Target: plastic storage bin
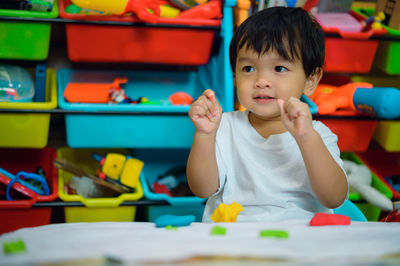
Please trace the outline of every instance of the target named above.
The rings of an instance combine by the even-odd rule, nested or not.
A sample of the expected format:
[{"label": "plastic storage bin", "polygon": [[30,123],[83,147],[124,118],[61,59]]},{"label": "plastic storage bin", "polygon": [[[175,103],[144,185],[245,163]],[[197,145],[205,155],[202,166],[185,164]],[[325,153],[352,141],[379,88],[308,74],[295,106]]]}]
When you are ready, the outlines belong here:
[{"label": "plastic storage bin", "polygon": [[[362,73],[366,73],[370,71],[377,49],[379,42],[378,40],[371,40],[370,37],[386,33],[386,29],[378,30],[372,30],[365,32],[346,32],[334,27],[323,27],[325,33],[339,34],[341,37],[326,37],[325,44],[325,60],[324,71],[329,72],[339,72]],[[359,21],[366,19],[359,14],[351,10],[350,14]]]},{"label": "plastic storage bin", "polygon": [[[349,152],[364,151],[368,149],[371,140],[375,130],[378,121],[371,120],[351,119],[342,119],[336,118],[328,119],[322,119],[316,118],[325,124],[333,133],[337,135],[338,139],[338,144],[340,151],[345,152]],[[347,112],[337,111],[331,115],[346,116],[353,116],[358,114]]]},{"label": "plastic storage bin", "polygon": [[[350,191],[349,196],[349,200],[355,202],[356,206],[363,212],[366,217],[368,221],[378,221],[381,211],[380,209],[367,202],[360,202],[363,200],[361,195],[357,193]],[[392,200],[393,194],[387,183],[383,182],[371,168],[370,168],[372,175],[372,181],[371,186],[377,190],[390,199]],[[358,164],[364,164],[363,160],[362,160],[354,153],[342,153],[341,155],[342,159],[350,160]]]},{"label": "plastic storage bin", "polygon": [[395,176],[400,176],[400,152],[388,152],[382,149],[374,148],[361,153],[357,153],[357,155],[363,163],[369,167],[376,175],[379,179],[389,187],[393,194],[393,199],[400,200],[400,192],[394,189],[385,179],[385,177],[389,178]]},{"label": "plastic storage bin", "polygon": [[[60,199],[66,202],[82,202],[86,207],[65,207],[64,209],[66,222],[90,222],[113,221],[134,221],[136,212],[136,206],[120,206],[123,201],[136,201],[143,197],[143,191],[141,183],[139,182],[134,192],[130,193],[121,193],[118,197],[108,198],[85,198],[77,194],[69,194],[65,191],[64,187],[74,175],[61,169],[59,169],[59,179],[58,190]],[[128,153],[128,150],[110,150],[88,149],[80,149],[60,148],[57,152],[59,158],[61,158],[78,165],[87,171],[88,171],[94,174],[99,167],[99,163],[92,158],[92,153],[95,152],[103,155],[107,152],[113,152]]]},{"label": "plastic storage bin", "polygon": [[[400,60],[400,39],[398,40],[380,40],[379,45],[374,62],[374,64],[382,70],[389,74],[395,75],[396,74],[400,74],[400,64],[398,63]],[[365,16],[370,16],[374,13],[374,9],[368,8],[364,9],[358,8],[353,8],[356,12]],[[382,25],[387,30],[388,34],[394,37],[400,38],[400,30],[395,29]]]},{"label": "plastic storage bin", "polygon": [[[36,172],[36,168],[40,167],[44,170],[50,191],[50,195],[43,196],[39,195],[35,200],[13,200],[9,201],[4,199],[0,200],[0,234],[26,227],[31,227],[49,224],[51,220],[52,207],[35,207],[34,202],[45,202],[54,201],[58,196],[58,182],[57,171],[53,165],[53,161],[56,156],[56,151],[52,148],[46,148],[44,149],[0,149],[0,167],[14,175],[21,171],[32,172]],[[5,192],[5,185],[0,184],[0,190]]]},{"label": "plastic storage bin", "polygon": [[[68,56],[72,61],[79,62],[133,62],[146,63],[199,65],[207,63],[209,59],[215,35],[221,23],[221,19],[197,19],[159,18],[157,24],[147,25],[148,26],[138,25],[121,26],[119,25],[100,25],[66,24],[66,31]],[[65,8],[72,2],[69,0],[60,0],[60,17],[69,19],[86,21],[91,22],[95,21],[112,22],[139,22],[135,16],[111,16],[76,14],[65,13]],[[156,25],[161,23],[161,27]]]},{"label": "plastic storage bin", "polygon": [[[147,221],[154,222],[157,217],[161,215],[171,214],[174,215],[194,215],[197,222],[201,222],[204,209],[204,204],[206,200],[193,196],[170,197],[170,195],[153,192],[151,188],[154,182],[156,182],[159,176],[163,176],[168,171],[177,167],[183,167],[185,169],[187,158],[189,153],[189,149],[136,149],[134,152],[135,157],[140,159],[145,162],[145,163],[141,177],[140,177],[144,193],[144,197],[150,200],[161,200],[169,202],[169,206],[146,206]],[[186,172],[179,174],[180,179],[183,175],[186,179]],[[181,182],[188,182],[186,180],[178,180]]]},{"label": "plastic storage bin", "polygon": [[0,102],[0,124],[8,130],[0,130],[0,147],[14,147],[37,148],[42,148],[47,146],[50,121],[50,113],[21,113],[11,113],[1,112],[2,109],[21,109],[44,110],[42,111],[53,109],[57,107],[57,96],[56,73],[54,70],[49,68],[46,72],[45,102]]},{"label": "plastic storage bin", "polygon": [[[7,59],[39,60],[45,60],[48,55],[51,30],[51,23],[43,22],[29,22],[21,20],[16,20],[12,21],[2,20],[0,23],[0,58]],[[24,19],[38,18],[39,19],[54,18],[58,17],[58,0],[54,0],[52,11],[48,12],[32,11],[14,10],[0,9],[0,16],[17,17]]]}]

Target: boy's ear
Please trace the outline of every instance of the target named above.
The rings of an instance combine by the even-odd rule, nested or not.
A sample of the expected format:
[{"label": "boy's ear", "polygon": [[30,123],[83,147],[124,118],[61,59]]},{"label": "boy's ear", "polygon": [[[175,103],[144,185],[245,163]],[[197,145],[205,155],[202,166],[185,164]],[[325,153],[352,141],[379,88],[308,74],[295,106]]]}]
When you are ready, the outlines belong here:
[{"label": "boy's ear", "polygon": [[322,68],[321,68],[317,70],[307,78],[306,85],[305,89],[303,93],[307,96],[311,96],[313,92],[314,92],[322,77],[323,73],[323,72]]}]

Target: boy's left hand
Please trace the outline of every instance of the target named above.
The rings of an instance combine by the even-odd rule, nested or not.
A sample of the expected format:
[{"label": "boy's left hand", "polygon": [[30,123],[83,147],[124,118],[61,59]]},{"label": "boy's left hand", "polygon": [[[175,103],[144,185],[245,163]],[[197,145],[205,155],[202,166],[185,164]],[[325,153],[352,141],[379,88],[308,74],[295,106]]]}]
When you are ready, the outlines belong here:
[{"label": "boy's left hand", "polygon": [[300,140],[306,137],[309,133],[313,132],[312,120],[312,116],[310,112],[309,108],[307,104],[294,97],[291,97],[287,100],[278,99],[277,102],[280,108],[281,112],[281,116],[282,122],[289,132],[293,135],[296,140]]}]

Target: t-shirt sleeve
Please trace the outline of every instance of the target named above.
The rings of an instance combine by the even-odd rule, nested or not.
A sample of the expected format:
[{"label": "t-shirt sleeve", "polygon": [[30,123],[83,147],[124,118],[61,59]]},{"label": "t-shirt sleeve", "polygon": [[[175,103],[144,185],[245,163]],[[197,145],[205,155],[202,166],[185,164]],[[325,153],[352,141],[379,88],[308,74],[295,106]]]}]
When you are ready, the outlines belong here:
[{"label": "t-shirt sleeve", "polygon": [[[314,128],[320,135],[328,150],[334,159],[341,168],[345,174],[347,179],[347,175],[346,172],[344,168],[343,161],[340,156],[340,151],[337,143],[338,141],[338,137],[325,125],[321,122],[317,121],[314,121]],[[348,199],[349,189],[349,184],[346,197],[346,201]]]}]

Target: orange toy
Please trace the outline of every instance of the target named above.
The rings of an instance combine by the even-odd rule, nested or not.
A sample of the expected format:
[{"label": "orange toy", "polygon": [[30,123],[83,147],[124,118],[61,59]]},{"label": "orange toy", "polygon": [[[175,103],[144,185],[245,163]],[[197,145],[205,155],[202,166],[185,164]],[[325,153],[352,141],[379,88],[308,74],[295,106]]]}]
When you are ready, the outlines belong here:
[{"label": "orange toy", "polygon": [[349,83],[342,86],[336,86],[324,84],[319,84],[316,89],[314,93],[310,97],[315,103],[318,107],[318,114],[331,114],[338,109],[344,109],[356,111],[359,111],[354,104],[353,98],[355,91],[359,88],[371,88],[374,86],[370,83],[362,82],[357,82],[353,83]]},{"label": "orange toy", "polygon": [[217,19],[222,17],[222,13],[221,2],[219,1],[210,1],[210,2],[193,7],[180,13],[177,18],[184,19]]},{"label": "orange toy", "polygon": [[66,88],[64,93],[64,97],[68,102],[75,103],[108,103],[110,99],[110,92],[117,90],[122,90],[120,85],[128,82],[128,78],[115,78],[112,83],[69,83]]}]

